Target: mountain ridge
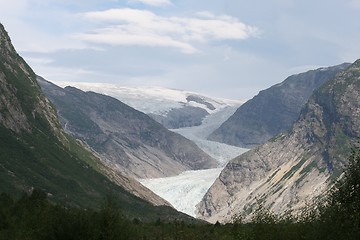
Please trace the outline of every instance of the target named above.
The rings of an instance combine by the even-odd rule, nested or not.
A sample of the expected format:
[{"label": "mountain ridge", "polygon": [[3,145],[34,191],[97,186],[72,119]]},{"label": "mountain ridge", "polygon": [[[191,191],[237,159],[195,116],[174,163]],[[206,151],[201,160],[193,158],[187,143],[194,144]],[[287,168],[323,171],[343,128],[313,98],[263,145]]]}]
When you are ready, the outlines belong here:
[{"label": "mountain ridge", "polygon": [[[36,80],[36,75],[23,59],[18,55],[9,37],[2,24],[0,24],[0,125],[0,191],[19,198],[24,192],[30,192],[34,189],[40,189],[46,193],[51,201],[66,206],[74,206],[82,208],[99,208],[102,201],[108,196],[112,194],[121,206],[123,213],[130,218],[137,217],[144,220],[154,219],[160,217],[167,219],[179,218],[188,221],[193,221],[193,219],[183,214],[177,212],[169,206],[162,206],[156,207],[151,203],[132,194],[119,185],[121,181],[132,180],[128,178],[121,180],[119,174],[109,169],[103,162],[80,142],[67,135],[62,129],[57,117],[56,112],[42,92]],[[132,189],[131,185],[127,185],[127,189]]]},{"label": "mountain ridge", "polygon": [[350,64],[344,63],[333,67],[321,68],[290,76],[282,82],[260,92],[253,98],[240,106],[234,114],[209,136],[209,140],[221,142],[237,146],[249,148],[256,146],[265,142],[280,133],[289,129],[299,116],[301,109],[313,92],[326,82],[333,77],[340,71],[347,68]]},{"label": "mountain ridge", "polygon": [[186,170],[204,169],[217,166],[216,161],[201,150],[191,141],[179,135],[168,130],[145,114],[136,110],[114,98],[93,92],[87,92],[71,87],[66,87],[63,89],[43,79],[38,77],[38,81],[46,94],[51,100],[56,107],[61,120],[62,124],[66,131],[86,142],[103,157],[112,163],[121,171],[132,176],[139,178],[160,177],[176,175]]},{"label": "mountain ridge", "polygon": [[218,220],[225,222],[231,221],[238,214],[249,216],[254,210],[258,201],[277,214],[285,214],[289,212],[295,216],[309,203],[324,194],[333,180],[339,177],[353,146],[359,146],[360,128],[360,60],[357,61],[316,90],[302,110],[299,118],[288,132],[282,133],[270,140],[230,161],[198,206],[198,216],[213,222]]}]

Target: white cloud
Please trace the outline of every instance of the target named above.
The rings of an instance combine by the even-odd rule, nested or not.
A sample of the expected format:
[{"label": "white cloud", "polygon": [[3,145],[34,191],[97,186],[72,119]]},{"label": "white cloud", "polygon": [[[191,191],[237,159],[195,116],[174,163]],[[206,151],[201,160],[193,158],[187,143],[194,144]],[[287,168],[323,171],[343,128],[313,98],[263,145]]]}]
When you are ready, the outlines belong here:
[{"label": "white cloud", "polygon": [[167,36],[160,36],[155,34],[147,33],[141,33],[141,29],[131,29],[123,28],[119,26],[111,27],[96,30],[93,33],[81,34],[75,35],[80,39],[91,42],[102,43],[114,45],[132,45],[153,46],[157,46],[172,47],[180,49],[186,53],[192,53],[196,52],[196,49],[188,43],[179,41]]},{"label": "white cloud", "polygon": [[171,1],[167,0],[130,0],[127,2],[134,3],[142,3],[147,5],[156,6],[167,6],[172,5]]},{"label": "white cloud", "polygon": [[193,44],[207,42],[213,40],[241,40],[256,36],[260,33],[257,28],[249,26],[241,22],[236,18],[230,16],[224,15],[217,16],[210,12],[202,12],[197,14],[196,17],[164,17],[157,15],[151,11],[126,8],[121,9],[112,9],[104,11],[86,13],[82,15],[87,19],[103,24],[103,27],[91,31],[86,33],[77,34],[76,37],[85,41],[109,44],[128,45],[160,46],[177,48],[186,53],[193,53],[197,51]]}]

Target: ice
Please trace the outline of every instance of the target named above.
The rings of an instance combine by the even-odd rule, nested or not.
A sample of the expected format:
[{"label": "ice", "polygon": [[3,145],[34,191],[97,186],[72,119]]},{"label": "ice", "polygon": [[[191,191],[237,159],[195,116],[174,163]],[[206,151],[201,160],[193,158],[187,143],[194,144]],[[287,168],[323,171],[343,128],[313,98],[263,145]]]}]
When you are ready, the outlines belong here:
[{"label": "ice", "polygon": [[213,169],[193,171],[187,171],[177,176],[164,178],[150,179],[141,179],[140,182],[161,197],[169,202],[179,211],[195,217],[196,206],[219,175],[221,171],[228,161],[241,154],[247,151],[248,149],[241,148],[220,143],[206,140],[207,136],[217,128],[229,117],[235,112],[237,107],[233,106],[234,107],[229,106],[221,110],[206,117],[206,118],[200,126],[172,130],[192,140],[204,151],[219,161],[219,168]]},{"label": "ice", "polygon": [[[150,113],[164,115],[172,109],[181,108],[185,106],[193,106],[202,108],[211,113],[215,112],[227,106],[239,106],[242,102],[237,100],[233,100],[208,97],[200,95],[200,94],[188,91],[172,89],[160,87],[127,87],[115,84],[99,83],[73,82],[56,82],[56,84],[62,87],[69,86],[76,87],[84,91],[92,91],[110,96],[115,98],[136,109],[145,113]],[[190,96],[197,96],[209,103],[210,103],[216,108],[212,111],[204,105],[192,101],[188,102],[187,97]]]},{"label": "ice", "polygon": [[223,109],[222,109],[215,113],[209,115],[205,118],[200,126],[196,126],[185,128],[171,130],[178,133],[195,142],[198,146],[200,148],[218,161],[220,167],[224,167],[228,161],[240,155],[248,150],[248,149],[238,147],[216,142],[205,139],[226,120],[235,112],[238,106],[229,106]]},{"label": "ice", "polygon": [[218,168],[214,169],[192,171],[188,171],[184,172],[177,176],[164,178],[146,179],[140,179],[140,182],[158,195],[166,200],[172,204],[177,210],[185,213],[191,216],[195,216],[196,204],[200,202],[202,198],[215,180],[219,175],[222,169],[223,168]]}]

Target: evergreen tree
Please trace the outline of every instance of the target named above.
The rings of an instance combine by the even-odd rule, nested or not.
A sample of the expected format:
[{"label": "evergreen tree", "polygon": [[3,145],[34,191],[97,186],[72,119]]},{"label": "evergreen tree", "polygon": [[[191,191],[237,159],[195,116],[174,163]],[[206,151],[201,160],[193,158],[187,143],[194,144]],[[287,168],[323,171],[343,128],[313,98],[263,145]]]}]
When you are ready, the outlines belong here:
[{"label": "evergreen tree", "polygon": [[322,228],[322,234],[327,235],[331,239],[360,239],[360,149],[356,148],[352,153],[349,159],[348,167],[334,186],[329,197],[325,207],[321,212],[320,221]]}]

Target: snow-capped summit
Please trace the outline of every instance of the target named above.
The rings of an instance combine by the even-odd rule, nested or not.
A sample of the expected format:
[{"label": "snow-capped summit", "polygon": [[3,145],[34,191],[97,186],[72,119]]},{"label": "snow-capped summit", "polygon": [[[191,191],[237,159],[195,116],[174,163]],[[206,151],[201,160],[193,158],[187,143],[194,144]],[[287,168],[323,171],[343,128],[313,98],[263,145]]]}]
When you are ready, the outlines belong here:
[{"label": "snow-capped summit", "polygon": [[85,91],[92,91],[114,97],[132,107],[149,115],[168,128],[175,129],[185,127],[196,126],[200,125],[205,117],[229,106],[238,106],[243,102],[235,100],[224,99],[208,97],[197,93],[187,91],[171,89],[160,87],[126,87],[114,84],[98,83],[72,82],[57,82],[57,84],[63,87],[66,86],[73,86]]}]

